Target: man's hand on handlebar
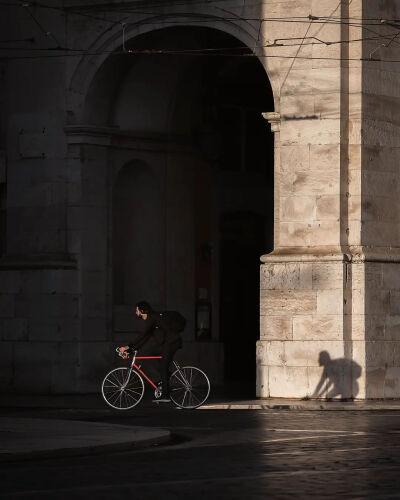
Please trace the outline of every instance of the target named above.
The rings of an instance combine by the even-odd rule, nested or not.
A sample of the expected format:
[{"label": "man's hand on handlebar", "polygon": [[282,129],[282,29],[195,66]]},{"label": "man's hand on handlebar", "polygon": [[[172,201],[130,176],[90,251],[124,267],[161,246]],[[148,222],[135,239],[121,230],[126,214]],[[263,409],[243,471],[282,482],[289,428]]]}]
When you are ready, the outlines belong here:
[{"label": "man's hand on handlebar", "polygon": [[123,347],[118,347],[116,350],[123,359],[128,359],[130,354],[130,347],[128,346],[121,346]]}]

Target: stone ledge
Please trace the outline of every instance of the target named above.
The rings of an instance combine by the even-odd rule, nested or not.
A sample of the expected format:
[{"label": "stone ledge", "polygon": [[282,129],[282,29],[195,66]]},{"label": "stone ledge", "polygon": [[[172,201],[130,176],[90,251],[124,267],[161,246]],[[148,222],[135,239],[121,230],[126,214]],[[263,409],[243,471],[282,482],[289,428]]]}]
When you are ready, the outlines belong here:
[{"label": "stone ledge", "polygon": [[371,248],[359,246],[353,246],[348,248],[345,253],[340,247],[322,246],[320,247],[285,247],[279,248],[270,253],[261,256],[260,260],[263,264],[274,263],[309,262],[330,262],[365,263],[369,262],[380,263],[400,263],[400,248],[396,247],[379,247]]}]

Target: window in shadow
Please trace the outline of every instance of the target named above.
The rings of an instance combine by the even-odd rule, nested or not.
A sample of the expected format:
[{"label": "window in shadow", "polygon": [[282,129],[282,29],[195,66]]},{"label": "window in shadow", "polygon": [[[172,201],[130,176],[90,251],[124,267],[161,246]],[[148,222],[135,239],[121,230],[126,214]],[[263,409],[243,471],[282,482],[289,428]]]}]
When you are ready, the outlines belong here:
[{"label": "window in shadow", "polygon": [[348,399],[352,399],[356,397],[359,391],[359,386],[357,380],[361,375],[362,369],[357,363],[350,359],[344,358],[332,359],[327,351],[321,351],[319,355],[319,365],[324,367],[322,376],[310,398],[322,398],[331,399],[335,398]]}]

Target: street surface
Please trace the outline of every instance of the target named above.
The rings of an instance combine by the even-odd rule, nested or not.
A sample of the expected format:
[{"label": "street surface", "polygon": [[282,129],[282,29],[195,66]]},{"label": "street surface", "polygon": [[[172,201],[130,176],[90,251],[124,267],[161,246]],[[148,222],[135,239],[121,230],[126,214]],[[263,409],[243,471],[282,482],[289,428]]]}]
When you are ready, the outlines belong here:
[{"label": "street surface", "polygon": [[[152,499],[244,499],[343,498],[368,498],[377,499],[400,498],[400,412],[380,411],[320,411],[206,410],[186,411],[160,405],[133,410],[128,413],[112,413],[101,410],[47,410],[47,418],[71,418],[129,425],[140,425],[168,428],[175,437],[170,444],[149,449],[82,457],[48,459],[0,464],[1,498],[18,499],[119,499],[123,498]],[[43,411],[38,411],[37,416],[43,417]]]}]

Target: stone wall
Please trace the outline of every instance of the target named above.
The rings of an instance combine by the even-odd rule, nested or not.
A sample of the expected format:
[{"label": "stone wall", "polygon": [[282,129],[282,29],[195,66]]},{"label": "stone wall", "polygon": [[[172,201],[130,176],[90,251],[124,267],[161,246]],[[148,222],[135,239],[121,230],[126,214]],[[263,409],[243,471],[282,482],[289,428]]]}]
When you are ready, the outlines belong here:
[{"label": "stone wall", "polygon": [[[259,397],[310,397],[314,392],[323,374],[323,369],[319,362],[321,352],[327,351],[332,359],[343,358],[346,353],[346,343],[343,337],[343,285],[346,263],[326,261],[328,262],[313,262],[267,263],[261,267],[261,331],[257,351],[257,362],[259,374]],[[351,388],[345,387],[346,397],[350,397]]]}]

